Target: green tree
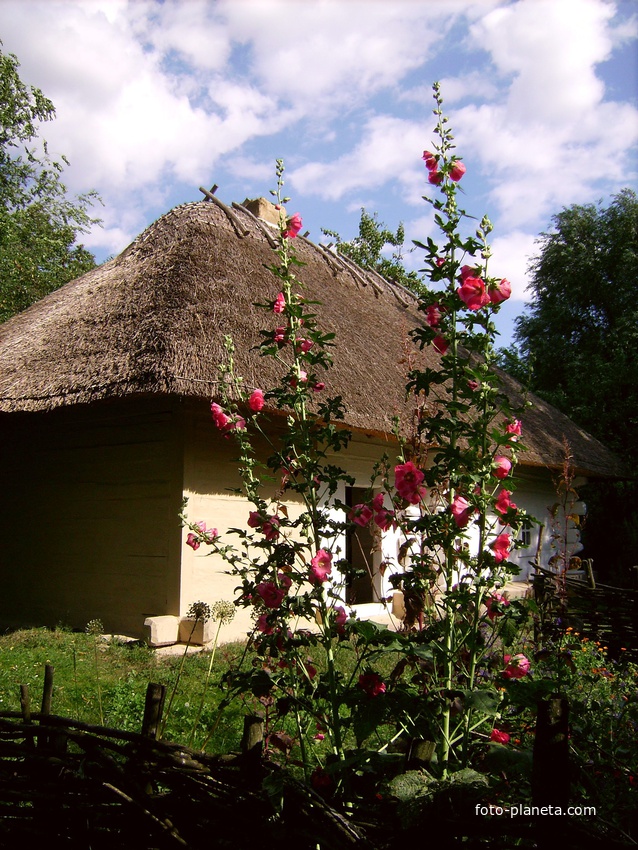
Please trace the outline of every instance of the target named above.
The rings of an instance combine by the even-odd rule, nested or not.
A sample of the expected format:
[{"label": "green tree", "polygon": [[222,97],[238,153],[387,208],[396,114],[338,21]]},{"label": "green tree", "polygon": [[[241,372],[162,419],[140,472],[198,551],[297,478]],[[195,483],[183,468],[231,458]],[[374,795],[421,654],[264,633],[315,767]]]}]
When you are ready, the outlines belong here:
[{"label": "green tree", "polygon": [[[609,574],[624,573],[638,561],[638,521],[636,513],[638,454],[638,296],[638,197],[627,188],[613,197],[608,205],[573,205],[552,218],[553,229],[539,237],[539,253],[531,262],[533,298],[526,312],[517,319],[515,337],[519,348],[505,353],[520,377],[527,369],[531,389],[560,409],[625,460],[629,481],[588,487],[587,498],[591,509],[584,540],[600,569],[609,568]],[[611,528],[614,534],[614,546],[608,545]]]},{"label": "green tree", "polygon": [[[335,240],[338,252],[352,260],[362,268],[376,271],[388,280],[394,281],[419,294],[425,293],[427,289],[423,281],[415,271],[406,271],[403,262],[403,250],[405,235],[403,224],[399,224],[396,232],[389,230],[384,223],[379,222],[377,213],[370,215],[362,207],[358,236],[345,242],[337,232],[322,228],[322,233]],[[383,254],[384,249],[389,245],[396,249],[390,257]]]},{"label": "green tree", "polygon": [[24,84],[18,73],[19,63],[15,55],[2,52],[0,41],[0,321],[4,321],[70,280],[95,267],[95,258],[84,246],[76,242],[77,236],[99,220],[90,217],[89,208],[99,198],[94,191],[70,199],[60,177],[67,161],[63,156],[59,162],[50,158],[45,141],[38,140],[38,127],[41,122],[52,120],[55,116],[54,104],[38,89]]}]

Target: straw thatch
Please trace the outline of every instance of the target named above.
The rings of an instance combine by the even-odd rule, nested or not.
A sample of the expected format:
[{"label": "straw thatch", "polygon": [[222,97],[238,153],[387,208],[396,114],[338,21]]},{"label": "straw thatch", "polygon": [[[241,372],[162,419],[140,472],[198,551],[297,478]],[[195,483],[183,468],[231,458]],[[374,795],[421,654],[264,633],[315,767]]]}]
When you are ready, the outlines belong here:
[{"label": "straw thatch", "polygon": [[[149,227],[120,256],[61,288],[0,327],[0,413],[47,411],[58,407],[147,394],[202,398],[214,397],[220,361],[224,359],[223,335],[231,333],[237,346],[236,367],[249,386],[266,386],[277,378],[275,360],[258,356],[253,347],[260,341],[259,329],[277,320],[253,305],[274,298],[279,284],[265,266],[273,263],[272,230],[241,206],[232,211],[204,200],[177,207]],[[406,354],[415,347],[407,342],[409,330],[422,322],[414,295],[300,237],[295,242],[298,258],[306,265],[298,272],[306,287],[305,297],[322,302],[317,309],[323,330],[336,332],[335,364],[326,377],[327,393],[344,397],[349,427],[373,434],[390,433],[393,415],[405,411]],[[576,468],[586,474],[607,476],[621,474],[618,461],[598,442],[549,405],[534,398],[534,407],[525,413],[525,438],[529,451],[521,458],[522,464],[557,467],[563,464],[563,437],[570,443]],[[505,376],[506,391],[516,400],[521,399],[519,385]],[[435,368],[438,356],[431,348],[418,357]]]}]

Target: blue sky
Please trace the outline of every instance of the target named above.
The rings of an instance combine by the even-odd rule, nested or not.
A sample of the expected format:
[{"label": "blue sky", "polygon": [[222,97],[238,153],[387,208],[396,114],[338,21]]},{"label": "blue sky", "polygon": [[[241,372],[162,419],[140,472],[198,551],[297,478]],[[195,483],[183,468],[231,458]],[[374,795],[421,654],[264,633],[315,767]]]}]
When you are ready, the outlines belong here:
[{"label": "blue sky", "polygon": [[[437,238],[429,207],[420,196],[430,192],[420,154],[433,143],[431,85],[439,79],[460,155],[466,164],[464,208],[478,218],[486,212],[494,222],[492,273],[510,278],[514,294],[499,316],[503,344],[509,340],[513,318],[524,308],[527,264],[539,232],[549,229],[551,216],[572,203],[605,202],[623,186],[638,187],[638,1],[627,0],[235,0],[0,0],[0,37],[6,50],[19,56],[23,80],[40,87],[56,106],[57,119],[41,129],[53,153],[65,153],[71,164],[64,177],[74,193],[96,188],[104,202],[101,226],[84,239],[99,260],[119,252],[151,222],[177,204],[202,198],[197,187],[219,184],[218,196],[227,203],[264,195],[274,186],[274,160],[284,158],[291,211],[299,211],[313,241],[325,241],[320,229],[337,230],[346,240],[356,234],[362,206],[392,229],[403,221],[408,239]],[[420,267],[418,253],[407,255],[408,266]]]}]

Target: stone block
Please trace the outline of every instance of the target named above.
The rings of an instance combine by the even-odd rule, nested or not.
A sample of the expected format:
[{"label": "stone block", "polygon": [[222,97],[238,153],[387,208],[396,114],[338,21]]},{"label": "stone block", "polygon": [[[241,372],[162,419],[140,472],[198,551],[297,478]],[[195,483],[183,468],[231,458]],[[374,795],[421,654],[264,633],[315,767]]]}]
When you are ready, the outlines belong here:
[{"label": "stone block", "polygon": [[189,643],[192,645],[204,645],[214,640],[217,625],[213,620],[204,621],[200,619],[196,623],[193,618],[185,618],[180,619],[179,626],[179,642],[184,644]]},{"label": "stone block", "polygon": [[178,642],[179,624],[179,618],[171,615],[162,615],[148,618],[144,621],[143,634],[144,640],[149,646],[154,647],[170,646]]}]

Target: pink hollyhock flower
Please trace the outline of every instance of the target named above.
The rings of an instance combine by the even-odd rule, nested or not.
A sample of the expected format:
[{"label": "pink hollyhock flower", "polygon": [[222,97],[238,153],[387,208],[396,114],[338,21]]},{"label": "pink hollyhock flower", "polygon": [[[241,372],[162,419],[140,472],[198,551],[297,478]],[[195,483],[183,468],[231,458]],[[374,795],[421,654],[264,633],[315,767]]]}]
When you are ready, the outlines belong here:
[{"label": "pink hollyhock flower", "polygon": [[395,516],[394,512],[382,508],[382,509],[374,514],[374,522],[381,531],[388,531],[390,527],[394,525],[395,521]]},{"label": "pink hollyhock flower", "polygon": [[284,326],[278,326],[275,330],[274,337],[274,341],[280,346],[286,343],[286,338],[287,328]]},{"label": "pink hollyhock flower", "polygon": [[461,299],[470,310],[475,311],[480,309],[490,303],[490,298],[485,286],[484,281],[480,278],[468,276],[463,281],[462,285],[457,289],[457,293]]},{"label": "pink hollyhock flower", "polygon": [[214,423],[217,428],[223,431],[228,429],[230,422],[230,418],[223,410],[220,405],[216,403],[211,403],[211,412]]},{"label": "pink hollyhock flower", "polygon": [[248,403],[250,409],[254,412],[258,412],[262,410],[264,406],[265,402],[264,393],[261,389],[257,389],[252,392],[249,398]]},{"label": "pink hollyhock flower", "polygon": [[312,388],[314,392],[319,392],[325,389],[325,383],[323,382],[316,382],[313,386]]},{"label": "pink hollyhock flower", "polygon": [[272,624],[268,620],[268,613],[262,613],[258,618],[255,625],[256,629],[265,635],[269,635],[273,634],[275,630]]},{"label": "pink hollyhock flower", "polygon": [[436,170],[430,170],[429,172],[428,179],[429,183],[433,185],[439,185],[443,180],[443,173],[439,172]]},{"label": "pink hollyhock flower", "polygon": [[499,493],[494,505],[496,511],[503,515],[507,513],[511,509],[517,510],[517,505],[511,501],[510,496],[511,498],[512,492],[505,489],[502,489]]},{"label": "pink hollyhock flower", "polygon": [[438,353],[442,355],[446,352],[449,347],[449,344],[445,338],[440,335],[437,335],[432,342],[434,348]]},{"label": "pink hollyhock flower", "polygon": [[272,582],[263,582],[256,586],[256,592],[262,599],[266,607],[273,609],[279,607],[283,599],[286,594],[286,590],[278,586]]},{"label": "pink hollyhock flower", "polygon": [[501,744],[507,744],[510,740],[510,735],[503,731],[494,728],[491,733],[490,737],[490,741]]},{"label": "pink hollyhock flower", "polygon": [[294,213],[291,217],[287,219],[287,227],[283,234],[284,238],[295,238],[303,226],[301,217],[298,213]]},{"label": "pink hollyhock flower", "polygon": [[528,674],[531,665],[529,660],[524,654],[518,654],[512,657],[507,655],[503,657],[507,666],[503,672],[503,675],[507,678],[519,679],[524,677]]},{"label": "pink hollyhock flower", "polygon": [[295,376],[291,377],[290,382],[292,388],[296,388],[298,385],[298,383],[303,383],[307,382],[308,376],[306,370],[299,370],[299,377]]},{"label": "pink hollyhock flower", "polygon": [[252,528],[259,528],[262,522],[262,518],[259,512],[255,511],[251,511],[249,514],[249,517],[247,521],[248,526]]},{"label": "pink hollyhock flower", "polygon": [[422,485],[424,474],[411,460],[405,463],[395,466],[395,486],[400,497],[411,504],[418,504],[426,494],[426,489]]},{"label": "pink hollyhock flower", "polygon": [[362,527],[366,527],[373,518],[373,511],[368,505],[362,504],[354,505],[348,515],[348,519],[352,522]]},{"label": "pink hollyhock flower", "polygon": [[520,420],[514,420],[506,425],[505,430],[505,434],[511,435],[511,439],[515,441],[521,436],[522,432],[522,425]]},{"label": "pink hollyhock flower", "polygon": [[244,418],[240,416],[235,416],[237,417],[226,425],[228,431],[233,430],[246,430],[246,422]]},{"label": "pink hollyhock flower", "polygon": [[460,161],[456,161],[452,166],[449,172],[449,176],[452,181],[457,182],[461,180],[466,171],[466,166]]},{"label": "pink hollyhock flower", "polygon": [[332,778],[323,767],[316,767],[310,778],[313,789],[319,793],[326,792],[333,788],[333,784]]},{"label": "pink hollyhock flower", "polygon": [[380,511],[384,508],[384,501],[385,497],[383,492],[378,492],[373,498],[371,504],[372,508],[375,512]]},{"label": "pink hollyhock flower", "polygon": [[500,282],[493,284],[489,287],[489,296],[491,303],[496,304],[500,303],[510,298],[511,294],[511,283],[506,279],[502,279]]},{"label": "pink hollyhock flower", "polygon": [[508,476],[512,467],[511,461],[507,458],[503,456],[499,456],[494,458],[492,466],[492,473],[497,479],[502,480]]},{"label": "pink hollyhock flower", "polygon": [[276,297],[273,306],[273,312],[277,314],[283,313],[286,305],[284,293],[280,292]]},{"label": "pink hollyhock flower", "polygon": [[478,270],[476,267],[472,267],[468,265],[463,265],[460,271],[460,278],[462,283],[467,277],[478,277]]},{"label": "pink hollyhock flower", "polygon": [[375,697],[386,692],[386,686],[377,673],[370,672],[359,675],[358,686],[370,697]]},{"label": "pink hollyhock flower", "polygon": [[497,616],[503,615],[503,610],[501,609],[508,607],[510,603],[509,599],[501,594],[496,593],[486,599],[485,604],[488,616],[492,622]]},{"label": "pink hollyhock flower", "polygon": [[300,337],[297,342],[298,349],[304,353],[307,353],[312,347],[314,343],[310,340],[305,339]]},{"label": "pink hollyhock flower", "polygon": [[315,556],[311,559],[310,576],[310,581],[316,584],[320,584],[326,581],[330,575],[332,563],[332,553],[324,549],[319,549]]},{"label": "pink hollyhock flower", "polygon": [[279,530],[280,522],[278,518],[274,515],[265,519],[261,527],[261,531],[264,535],[267,541],[275,541],[279,536]]},{"label": "pink hollyhock flower", "polygon": [[457,527],[464,528],[468,523],[472,510],[469,502],[463,496],[457,495],[454,499],[450,507],[453,516]]},{"label": "pink hollyhock flower", "polygon": [[508,558],[510,552],[511,540],[509,533],[501,533],[490,545],[493,551],[496,562],[500,563]]},{"label": "pink hollyhock flower", "polygon": [[429,151],[425,150],[422,157],[429,172],[430,171],[436,171],[438,166],[437,162],[437,158],[435,154]]},{"label": "pink hollyhock flower", "polygon": [[196,534],[191,532],[187,536],[186,545],[190,546],[195,552],[200,546],[200,542]]},{"label": "pink hollyhock flower", "polygon": [[428,305],[426,312],[426,319],[425,317],[426,324],[432,328],[438,327],[441,317],[441,312],[438,304]]},{"label": "pink hollyhock flower", "polygon": [[476,380],[471,379],[469,380],[468,381],[468,388],[474,392],[480,388],[480,382]]},{"label": "pink hollyhock flower", "polygon": [[333,609],[334,615],[334,622],[336,630],[338,634],[344,634],[345,629],[344,628],[348,618],[345,609],[341,606],[337,606]]}]

